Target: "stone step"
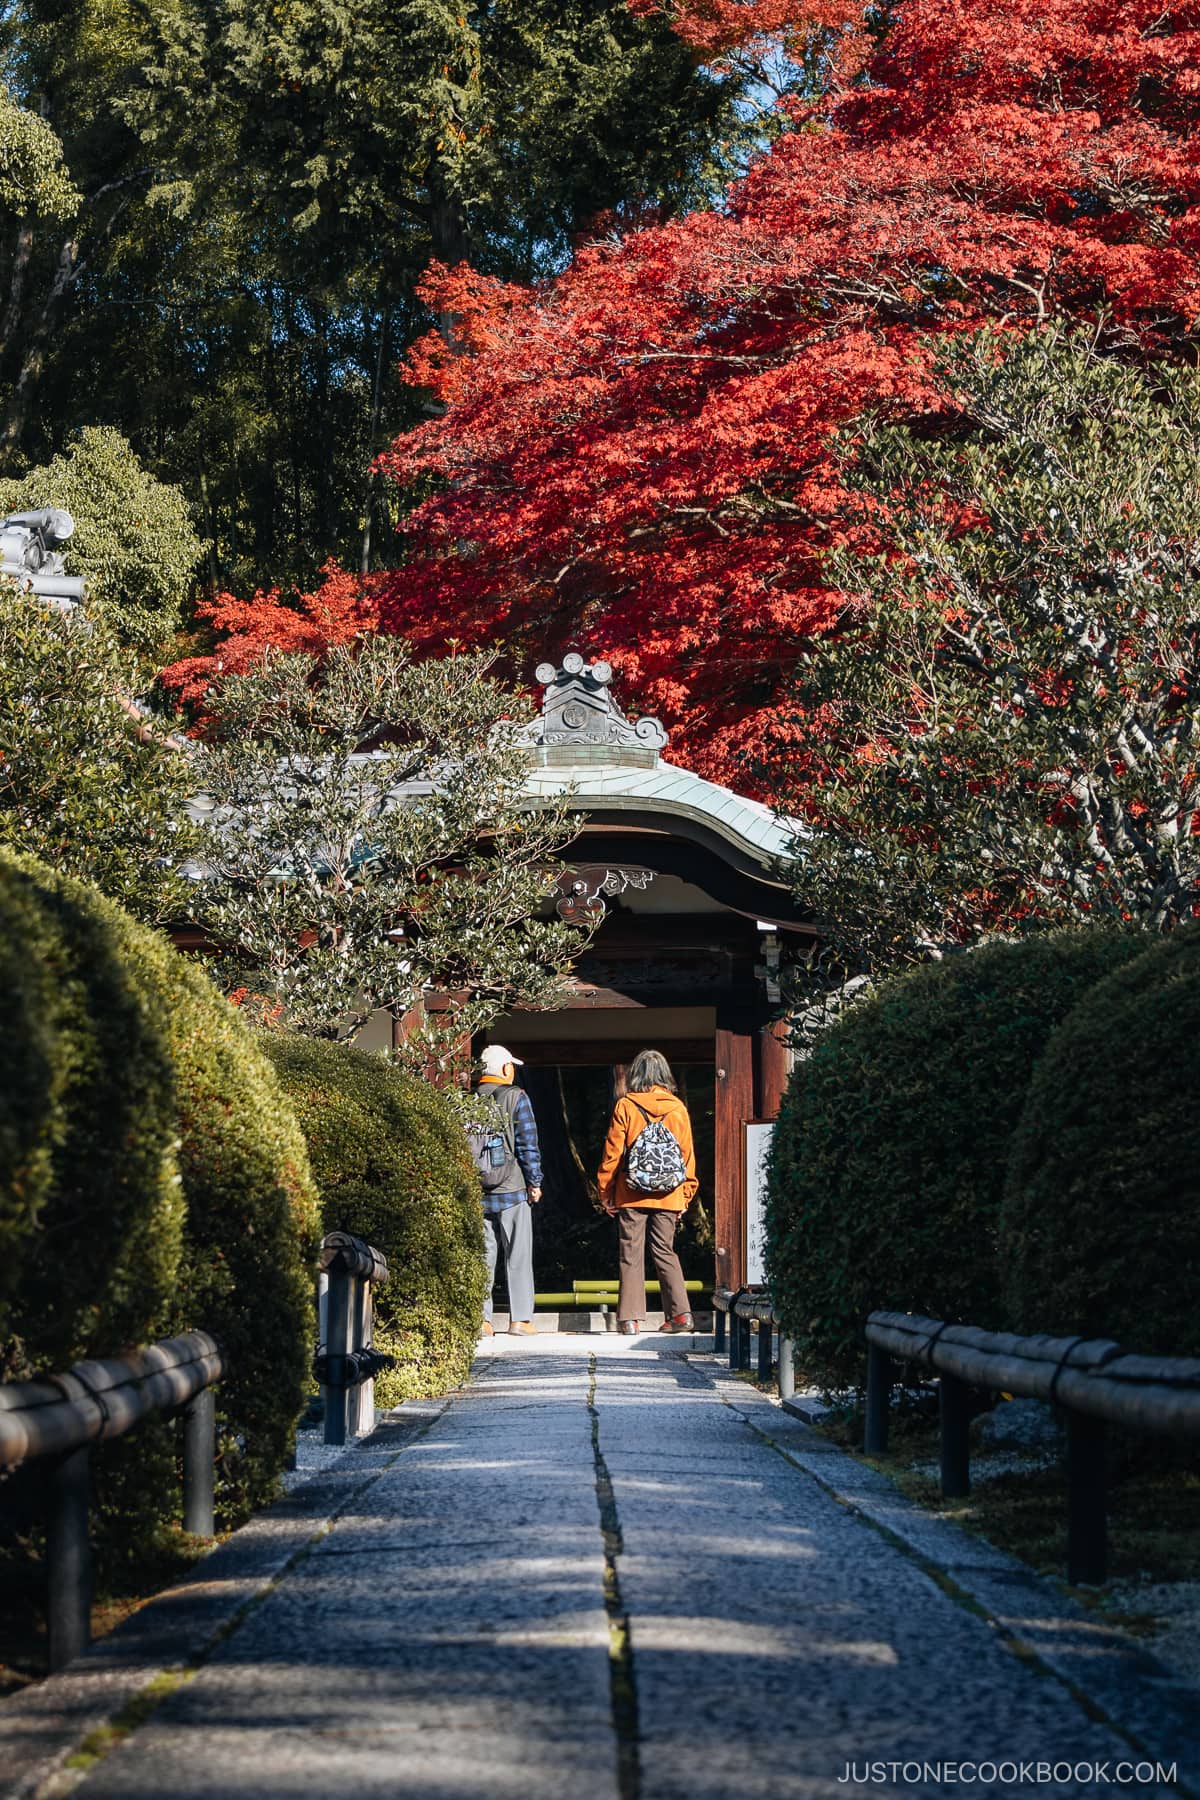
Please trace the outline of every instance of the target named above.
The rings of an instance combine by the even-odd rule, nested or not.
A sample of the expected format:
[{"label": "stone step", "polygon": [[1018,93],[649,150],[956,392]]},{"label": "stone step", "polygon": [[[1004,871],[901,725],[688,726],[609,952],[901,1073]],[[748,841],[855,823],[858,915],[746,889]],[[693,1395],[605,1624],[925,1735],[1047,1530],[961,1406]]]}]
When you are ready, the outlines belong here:
[{"label": "stone step", "polygon": [[[617,1318],[615,1310],[600,1309],[596,1310],[543,1310],[535,1312],[533,1322],[538,1333],[590,1334],[617,1333]],[[712,1333],[712,1313],[696,1311],[693,1315],[697,1335]],[[641,1326],[643,1334],[658,1330],[665,1321],[662,1311],[647,1314]],[[507,1332],[509,1322],[507,1313],[496,1312],[492,1321],[497,1333]]]}]

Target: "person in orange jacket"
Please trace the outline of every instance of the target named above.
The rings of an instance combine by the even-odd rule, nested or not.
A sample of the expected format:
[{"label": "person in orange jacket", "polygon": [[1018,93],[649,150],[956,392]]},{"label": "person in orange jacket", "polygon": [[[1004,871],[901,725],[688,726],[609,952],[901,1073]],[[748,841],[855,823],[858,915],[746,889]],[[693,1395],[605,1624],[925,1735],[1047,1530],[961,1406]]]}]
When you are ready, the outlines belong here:
[{"label": "person in orange jacket", "polygon": [[[673,1244],[677,1225],[698,1188],[691,1122],[685,1105],[679,1098],[669,1064],[660,1051],[642,1050],[629,1066],[626,1095],[617,1101],[609,1127],[597,1178],[601,1205],[618,1222],[620,1280],[618,1304],[618,1330],[625,1336],[637,1335],[646,1313],[645,1250],[647,1235],[660,1282],[667,1333],[691,1332],[694,1328],[681,1266]],[[659,1121],[676,1141],[686,1177],[669,1191],[657,1193],[640,1192],[630,1186],[626,1173],[629,1151],[652,1121]]]}]

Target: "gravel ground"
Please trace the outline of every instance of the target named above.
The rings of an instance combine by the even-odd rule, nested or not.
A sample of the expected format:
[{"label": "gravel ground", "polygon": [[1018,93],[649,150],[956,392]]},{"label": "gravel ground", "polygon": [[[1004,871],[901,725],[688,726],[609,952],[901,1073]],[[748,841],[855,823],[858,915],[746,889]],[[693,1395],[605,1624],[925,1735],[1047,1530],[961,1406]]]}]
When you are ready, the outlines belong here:
[{"label": "gravel ground", "polygon": [[1200,1580],[1159,1583],[1131,1580],[1112,1582],[1106,1590],[1105,1610],[1146,1619],[1146,1629],[1138,1634],[1160,1660],[1188,1679],[1200,1683]]},{"label": "gravel ground", "polygon": [[[319,1424],[302,1426],[296,1436],[296,1468],[283,1474],[282,1482],[285,1492],[290,1493],[314,1477],[355,1456],[364,1440],[360,1438],[348,1445],[326,1446],[323,1441],[323,1427]],[[387,1420],[392,1415],[377,1410],[375,1417],[377,1425]]]}]

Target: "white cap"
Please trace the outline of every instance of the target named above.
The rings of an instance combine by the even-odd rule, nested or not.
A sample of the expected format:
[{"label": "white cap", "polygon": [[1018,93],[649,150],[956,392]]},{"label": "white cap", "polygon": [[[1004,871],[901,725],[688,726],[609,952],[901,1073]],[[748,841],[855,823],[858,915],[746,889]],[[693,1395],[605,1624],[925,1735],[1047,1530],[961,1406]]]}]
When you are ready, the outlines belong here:
[{"label": "white cap", "polygon": [[523,1066],[523,1062],[502,1045],[489,1045],[483,1050],[480,1060],[482,1072],[487,1075],[501,1075],[506,1065],[511,1063],[517,1066]]}]

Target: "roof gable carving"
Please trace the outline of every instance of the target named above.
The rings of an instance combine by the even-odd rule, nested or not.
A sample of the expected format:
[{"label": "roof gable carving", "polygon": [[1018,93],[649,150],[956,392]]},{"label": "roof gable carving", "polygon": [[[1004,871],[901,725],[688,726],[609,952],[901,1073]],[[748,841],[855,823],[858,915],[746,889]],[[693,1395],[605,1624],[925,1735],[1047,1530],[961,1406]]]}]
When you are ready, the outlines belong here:
[{"label": "roof gable carving", "polygon": [[646,716],[631,721],[618,707],[610,689],[614,671],[606,660],[588,664],[580,653],[573,652],[565,656],[560,667],[546,661],[536,669],[536,679],[545,689],[542,712],[523,733],[526,743],[541,754],[539,758],[546,766],[602,761],[608,765],[624,763],[653,768],[669,737],[658,719]]}]

